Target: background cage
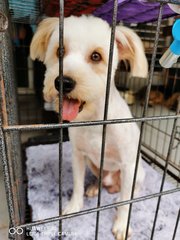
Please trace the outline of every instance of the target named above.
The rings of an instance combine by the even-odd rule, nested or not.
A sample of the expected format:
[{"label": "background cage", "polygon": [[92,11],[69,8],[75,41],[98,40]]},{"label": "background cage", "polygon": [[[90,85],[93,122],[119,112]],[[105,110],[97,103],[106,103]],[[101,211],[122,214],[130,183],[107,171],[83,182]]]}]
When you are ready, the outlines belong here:
[{"label": "background cage", "polygon": [[[20,31],[21,35],[26,30],[31,35],[26,28],[30,24],[35,24],[41,20],[47,10],[43,7],[48,5],[48,1],[45,1],[46,5],[39,1],[32,0],[27,3],[23,1],[16,3],[16,1],[3,1],[0,5],[0,11],[7,16],[9,12],[13,21],[9,21],[9,30],[4,33],[0,33],[1,49],[1,62],[0,66],[1,88],[1,143],[0,148],[3,167],[10,221],[10,227],[14,227],[21,226],[27,230],[39,224],[55,221],[61,221],[64,217],[59,216],[49,219],[43,219],[34,223],[30,220],[27,198],[27,179],[24,162],[24,158],[22,141],[24,141],[24,132],[38,136],[30,139],[28,144],[50,143],[59,141],[60,146],[59,150],[60,160],[62,159],[62,154],[61,150],[62,142],[62,129],[69,127],[103,124],[105,130],[107,124],[113,124],[122,122],[122,120],[113,121],[105,119],[99,122],[73,123],[58,124],[58,117],[51,110],[51,114],[44,109],[41,91],[43,78],[44,68],[37,62],[33,65],[32,61],[28,58],[28,49],[31,36],[29,36],[20,43],[15,42],[16,38],[12,37],[14,41],[13,48],[11,44],[12,34],[16,34]],[[125,23],[135,29],[143,40],[150,65],[149,81],[138,79],[134,80],[129,77],[126,66],[119,65],[116,76],[116,85],[130,105],[135,118],[127,121],[135,121],[139,123],[142,134],[140,142],[143,156],[149,164],[155,164],[154,167],[159,166],[162,170],[163,178],[161,188],[159,193],[144,198],[158,198],[157,210],[155,215],[151,238],[153,238],[153,233],[158,214],[158,210],[162,195],[171,194],[179,191],[180,161],[180,128],[178,104],[177,100],[171,104],[168,100],[175,93],[180,93],[180,63],[175,64],[172,69],[166,70],[160,67],[158,60],[169,45],[171,41],[171,29],[174,18],[170,19],[161,20],[162,16],[163,4],[169,2],[179,4],[176,0],[171,1],[159,0],[161,4],[160,7],[158,22],[142,24],[136,24]],[[176,183],[174,189],[167,191],[162,190],[167,173],[169,174]],[[117,203],[105,207],[98,205],[96,209],[91,209],[75,214],[76,216],[93,212],[99,213],[102,210],[110,208],[119,204]],[[148,100],[155,91],[156,95],[164,96],[157,102],[153,100],[152,107],[148,107]],[[26,235],[14,235],[10,234],[9,239],[27,239]],[[176,234],[178,227],[179,215],[177,212],[177,219],[172,239],[176,239]],[[37,81],[34,81],[34,76],[41,78],[41,84],[36,86]],[[61,18],[63,18],[63,1],[60,1],[60,6]],[[132,199],[126,203],[132,203],[137,201],[132,194]],[[98,223],[96,226],[96,240],[98,237]],[[16,93],[16,82],[18,86],[18,96]],[[49,136],[44,142],[44,135]],[[24,64],[17,65],[19,60]],[[61,134],[56,134],[58,129]],[[141,97],[147,93],[145,98]],[[114,8],[116,8],[116,1],[115,1]],[[149,91],[153,84],[152,91]],[[102,141],[105,143],[105,136]],[[115,26],[115,21],[111,24]],[[158,83],[161,82],[161,87]]]}]

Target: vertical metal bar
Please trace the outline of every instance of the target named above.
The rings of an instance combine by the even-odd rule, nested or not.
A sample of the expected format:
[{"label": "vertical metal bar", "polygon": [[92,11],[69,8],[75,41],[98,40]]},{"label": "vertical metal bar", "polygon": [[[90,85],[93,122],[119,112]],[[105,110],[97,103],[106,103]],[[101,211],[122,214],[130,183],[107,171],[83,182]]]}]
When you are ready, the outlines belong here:
[{"label": "vertical metal bar", "polygon": [[175,240],[176,234],[177,231],[180,218],[180,209],[179,209],[177,218],[174,230],[172,240]]},{"label": "vertical metal bar", "polygon": [[[60,0],[59,3],[59,14],[60,12],[59,21],[59,81],[59,122],[62,123],[63,121],[62,117],[63,105],[63,64],[64,46],[63,42],[64,34],[64,0]],[[59,214],[62,215],[62,164],[63,158],[62,160],[63,150],[63,128],[60,128],[59,133]],[[59,239],[61,240],[62,238],[62,220],[60,220],[59,223]]]},{"label": "vertical metal bar", "polygon": [[142,116],[146,116],[147,111],[148,107],[149,98],[151,87],[153,80],[154,71],[156,56],[158,44],[160,32],[161,22],[162,21],[163,7],[165,5],[161,4],[160,6],[158,18],[156,31],[154,45],[153,52],[151,60],[150,71],[148,82],[148,84],[146,92],[146,96],[145,103]]},{"label": "vertical metal bar", "polygon": [[[115,31],[117,18],[118,2],[117,0],[114,0],[113,15],[112,24],[111,35],[109,53],[108,68],[107,79],[106,90],[105,103],[104,112],[104,116],[103,120],[107,120],[108,114],[109,101],[110,91],[111,78],[112,66],[113,54],[115,35]],[[101,203],[101,195],[102,183],[103,169],[104,159],[106,140],[106,133],[107,125],[103,125],[102,138],[101,153],[101,157],[99,175],[98,190],[98,194],[97,207],[100,207]],[[95,235],[95,239],[98,240],[99,223],[100,215],[100,211],[98,211],[96,217],[96,224]]]},{"label": "vertical metal bar", "polygon": [[[160,6],[158,18],[157,27],[155,36],[154,47],[151,62],[150,71],[146,93],[145,104],[143,110],[142,117],[145,117],[147,112],[148,106],[149,97],[152,83],[153,79],[154,70],[156,57],[157,49],[158,45],[160,28],[162,19],[163,8],[163,4],[160,5]],[[137,172],[139,163],[141,147],[143,134],[145,124],[144,120],[141,124],[140,131],[139,141],[136,159],[133,182],[132,187],[131,195],[131,199],[133,199],[134,195],[135,186],[136,182]],[[130,223],[131,214],[132,210],[132,204],[130,204],[128,216],[127,227],[126,231],[125,240],[127,240],[128,236],[129,227]]]},{"label": "vertical metal bar", "polygon": [[[174,119],[173,127],[171,136],[168,150],[166,161],[164,169],[164,171],[161,184],[160,189],[160,194],[163,190],[164,185],[167,172],[170,159],[172,150],[173,149],[173,145],[176,132],[176,129],[177,119]],[[158,198],[158,199],[155,215],[153,223],[152,231],[151,234],[151,238],[149,239],[153,239],[155,228],[157,220],[159,209],[162,195],[161,197],[161,194]],[[180,111],[180,103],[178,104],[177,115],[178,115]]]},{"label": "vertical metal bar", "polygon": [[[7,156],[6,153],[6,149],[4,135],[2,127],[2,123],[1,114],[0,115],[0,158],[2,162],[3,167],[4,179],[6,194],[8,208],[10,221],[10,226],[13,227],[16,225],[15,216],[15,211],[13,201],[13,193],[11,181],[9,169]],[[12,239],[14,239],[12,235],[11,238]],[[15,235],[14,236],[15,238]]]},{"label": "vertical metal bar", "polygon": [[[6,101],[8,113],[8,125],[18,124],[17,103],[16,84],[14,64],[12,41],[11,40],[10,26],[9,26],[7,31],[2,35],[1,40],[1,46],[4,46],[1,48],[2,68],[3,74],[5,82],[5,89],[9,91],[5,91],[6,97]],[[0,10],[6,14],[7,14],[8,17],[8,10],[6,6],[7,5],[6,1],[3,1],[0,5]]]},{"label": "vertical metal bar", "polygon": [[[0,52],[1,60],[0,58],[1,76],[1,93],[5,101],[1,103],[6,105],[1,107],[5,110],[2,112],[3,118],[2,125],[7,124],[9,125],[18,124],[17,106],[16,89],[15,82],[16,84],[15,78],[15,74],[13,64],[13,54],[11,38],[10,31],[10,25],[8,29],[3,35],[2,33],[0,37],[1,45]],[[23,184],[22,173],[22,168],[20,140],[20,136],[18,131],[8,133],[3,135],[4,140],[3,144],[7,147],[5,148],[6,152],[6,156],[8,161],[7,165],[9,169],[9,175],[10,181],[12,188],[14,212],[14,218],[17,225],[24,222],[25,216],[25,193]],[[0,2],[0,11],[1,11],[8,16],[8,4],[7,0],[5,0]],[[21,237],[17,235],[17,239],[20,239]]]}]

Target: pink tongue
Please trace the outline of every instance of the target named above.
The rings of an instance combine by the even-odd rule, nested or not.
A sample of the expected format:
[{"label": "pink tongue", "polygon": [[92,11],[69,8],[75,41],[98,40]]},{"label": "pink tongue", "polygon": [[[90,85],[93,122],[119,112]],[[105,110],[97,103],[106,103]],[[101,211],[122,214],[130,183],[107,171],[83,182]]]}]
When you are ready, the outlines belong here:
[{"label": "pink tongue", "polygon": [[80,103],[78,100],[68,99],[69,98],[64,98],[63,101],[63,120],[71,121],[75,119],[79,111]]}]

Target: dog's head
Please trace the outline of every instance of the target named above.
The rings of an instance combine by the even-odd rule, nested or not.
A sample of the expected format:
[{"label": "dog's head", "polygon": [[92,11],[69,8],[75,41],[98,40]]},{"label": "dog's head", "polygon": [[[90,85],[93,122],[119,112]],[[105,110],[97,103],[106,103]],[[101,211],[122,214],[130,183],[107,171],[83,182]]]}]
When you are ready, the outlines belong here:
[{"label": "dog's head", "polygon": [[[83,114],[89,106],[93,103],[97,104],[100,98],[103,100],[105,93],[107,78],[108,63],[110,42],[111,33],[111,29],[106,22],[98,18],[91,16],[86,16],[76,17],[72,16],[64,19],[64,46],[63,69],[63,119],[71,121],[75,119],[78,115]],[[58,104],[59,70],[59,18],[47,18],[41,22],[33,38],[30,49],[31,57],[33,59],[38,59],[46,64],[46,69],[43,92],[45,100],[50,102],[54,101]],[[143,77],[146,77],[147,73],[147,61],[145,57],[142,43],[138,36],[131,30],[125,27],[117,26],[116,31],[112,68],[112,80],[114,77],[115,71],[120,60],[128,60],[130,63],[132,75]],[[111,80],[112,88],[114,87],[114,81]]]}]

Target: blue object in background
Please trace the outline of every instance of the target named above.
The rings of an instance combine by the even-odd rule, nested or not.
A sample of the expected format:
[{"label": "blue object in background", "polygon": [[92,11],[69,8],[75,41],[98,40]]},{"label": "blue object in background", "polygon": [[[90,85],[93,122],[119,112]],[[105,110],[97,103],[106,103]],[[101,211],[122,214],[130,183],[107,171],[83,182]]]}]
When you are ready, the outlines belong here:
[{"label": "blue object in background", "polygon": [[175,54],[180,56],[180,19],[176,20],[176,21],[173,26],[172,33],[174,40],[170,47],[171,51]]},{"label": "blue object in background", "polygon": [[35,0],[8,0],[11,17],[14,22],[31,23],[35,23],[39,15],[40,11],[40,6],[39,1]]},{"label": "blue object in background", "polygon": [[174,40],[168,49],[163,55],[159,61],[162,67],[167,68],[173,67],[172,66],[173,64],[177,62],[179,57],[180,57],[180,19],[177,19],[174,24],[172,29],[172,33]]}]

